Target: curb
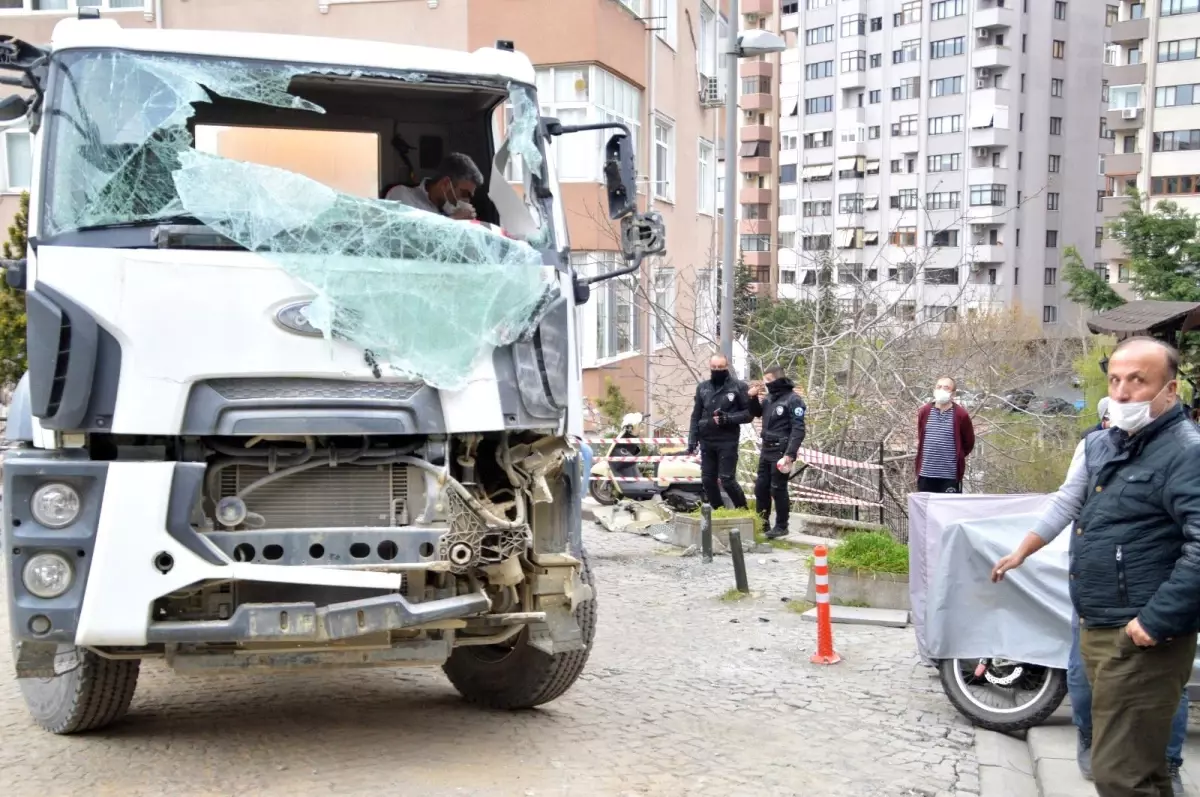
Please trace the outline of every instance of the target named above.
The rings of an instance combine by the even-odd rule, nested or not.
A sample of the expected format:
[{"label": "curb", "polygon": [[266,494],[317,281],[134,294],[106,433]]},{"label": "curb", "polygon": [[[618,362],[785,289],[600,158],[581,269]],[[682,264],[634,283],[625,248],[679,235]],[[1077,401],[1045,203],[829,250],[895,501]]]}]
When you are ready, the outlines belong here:
[{"label": "curb", "polygon": [[1095,786],[1083,778],[1079,771],[1076,756],[1076,729],[1072,724],[1053,724],[1031,728],[1027,734],[1028,747],[1033,764],[1040,797],[1091,797],[1096,794]]},{"label": "curb", "polygon": [[1043,797],[1034,775],[1034,766],[1029,746],[1026,742],[1000,733],[977,728],[975,732],[975,749],[979,767],[980,797]]}]

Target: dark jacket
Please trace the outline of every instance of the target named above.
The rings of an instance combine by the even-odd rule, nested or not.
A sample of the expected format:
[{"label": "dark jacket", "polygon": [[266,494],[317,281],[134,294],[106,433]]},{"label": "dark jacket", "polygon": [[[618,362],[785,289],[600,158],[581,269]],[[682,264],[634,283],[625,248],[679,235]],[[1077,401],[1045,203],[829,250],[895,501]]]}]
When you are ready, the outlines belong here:
[{"label": "dark jacket", "polygon": [[1071,535],[1069,586],[1072,600],[1081,621],[1089,627],[1121,627],[1136,616],[1145,631],[1158,642],[1200,627],[1200,430],[1189,419],[1179,403],[1132,437],[1116,428],[1087,436],[1085,446],[1088,481],[1086,497]]},{"label": "dark jacket", "polygon": [[[740,425],[751,421],[746,385],[731,375],[720,385],[715,387],[709,379],[699,383],[696,391],[688,436],[689,449],[703,443],[739,442],[740,438]],[[719,425],[714,421],[714,413],[722,413],[723,422]]]},{"label": "dark jacket", "polygon": [[[965,459],[973,450],[975,439],[973,425],[970,415],[965,408],[957,404],[952,404],[954,415],[955,445],[956,457],[956,480],[961,481],[965,471]],[[924,438],[928,417],[935,404],[929,403],[918,410],[917,425],[918,446],[915,467],[916,474],[920,476],[924,447]]]},{"label": "dark jacket", "polygon": [[795,460],[806,433],[805,425],[806,405],[802,398],[794,392],[794,384],[785,377],[772,383],[765,401],[756,396],[748,398],[751,417],[762,417],[762,452],[764,457],[771,456],[778,458],[780,453]]}]

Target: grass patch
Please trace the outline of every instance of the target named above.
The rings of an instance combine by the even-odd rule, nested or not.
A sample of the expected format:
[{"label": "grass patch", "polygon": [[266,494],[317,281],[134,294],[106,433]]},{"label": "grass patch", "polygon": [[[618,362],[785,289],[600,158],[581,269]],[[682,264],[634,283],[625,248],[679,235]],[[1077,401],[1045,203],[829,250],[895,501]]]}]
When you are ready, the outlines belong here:
[{"label": "grass patch", "polygon": [[801,600],[794,600],[786,602],[786,609],[791,612],[798,614],[803,614],[813,608],[815,604]]},{"label": "grass patch", "polygon": [[720,600],[724,602],[737,602],[749,598],[750,594],[741,592],[735,587],[728,590],[722,595],[720,596]]},{"label": "grass patch", "polygon": [[807,550],[811,551],[811,546],[801,543],[793,542],[786,539],[768,539],[764,538],[764,541],[773,548],[781,550]]},{"label": "grass patch", "polygon": [[845,607],[860,608],[870,608],[870,604],[864,601],[858,600],[831,600],[831,604]]},{"label": "grass patch", "polygon": [[841,544],[831,549],[828,554],[828,563],[830,567],[906,575],[909,571],[909,555],[907,546],[895,541],[889,534],[881,532],[858,532],[846,536]]}]

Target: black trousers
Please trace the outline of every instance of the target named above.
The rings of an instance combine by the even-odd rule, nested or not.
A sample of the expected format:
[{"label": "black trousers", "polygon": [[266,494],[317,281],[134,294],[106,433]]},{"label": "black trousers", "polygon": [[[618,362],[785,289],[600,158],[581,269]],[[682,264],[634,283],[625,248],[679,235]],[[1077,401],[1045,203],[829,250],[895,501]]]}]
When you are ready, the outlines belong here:
[{"label": "black trousers", "polygon": [[782,450],[774,450],[764,446],[759,462],[755,486],[756,511],[763,519],[765,529],[770,529],[770,509],[774,503],[776,520],[775,527],[784,529],[788,528],[790,501],[788,490],[788,474],[780,472],[776,466],[783,455]]},{"label": "black trousers", "polygon": [[709,504],[714,508],[725,507],[721,492],[722,486],[736,508],[747,508],[747,502],[743,491],[737,481],[736,476],[739,449],[737,441],[700,444],[701,462],[701,481]]},{"label": "black trousers", "polygon": [[961,493],[961,482],[951,479],[919,476],[917,480],[917,492],[946,493]]}]

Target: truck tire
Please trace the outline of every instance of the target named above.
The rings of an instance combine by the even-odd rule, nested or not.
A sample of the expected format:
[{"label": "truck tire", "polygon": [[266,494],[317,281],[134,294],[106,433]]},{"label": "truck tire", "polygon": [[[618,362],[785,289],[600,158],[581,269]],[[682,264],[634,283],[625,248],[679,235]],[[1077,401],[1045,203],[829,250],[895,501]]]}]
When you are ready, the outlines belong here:
[{"label": "truck tire", "polygon": [[[550,656],[528,644],[528,629],[523,629],[510,646],[471,646],[455,648],[443,668],[451,683],[467,701],[491,708],[509,710],[532,708],[555,700],[571,687],[583,670],[592,649],[597,615],[596,598],[577,605],[574,616],[580,627],[584,644],[583,649]],[[582,553],[582,581],[595,589],[587,556]]]},{"label": "truck tire", "polygon": [[102,728],[122,718],[126,712],[135,692],[140,669],[140,660],[108,660],[88,650],[61,644],[57,656],[73,652],[79,657],[79,666],[52,678],[20,678],[18,682],[29,712],[38,725],[54,734],[73,734]]}]

